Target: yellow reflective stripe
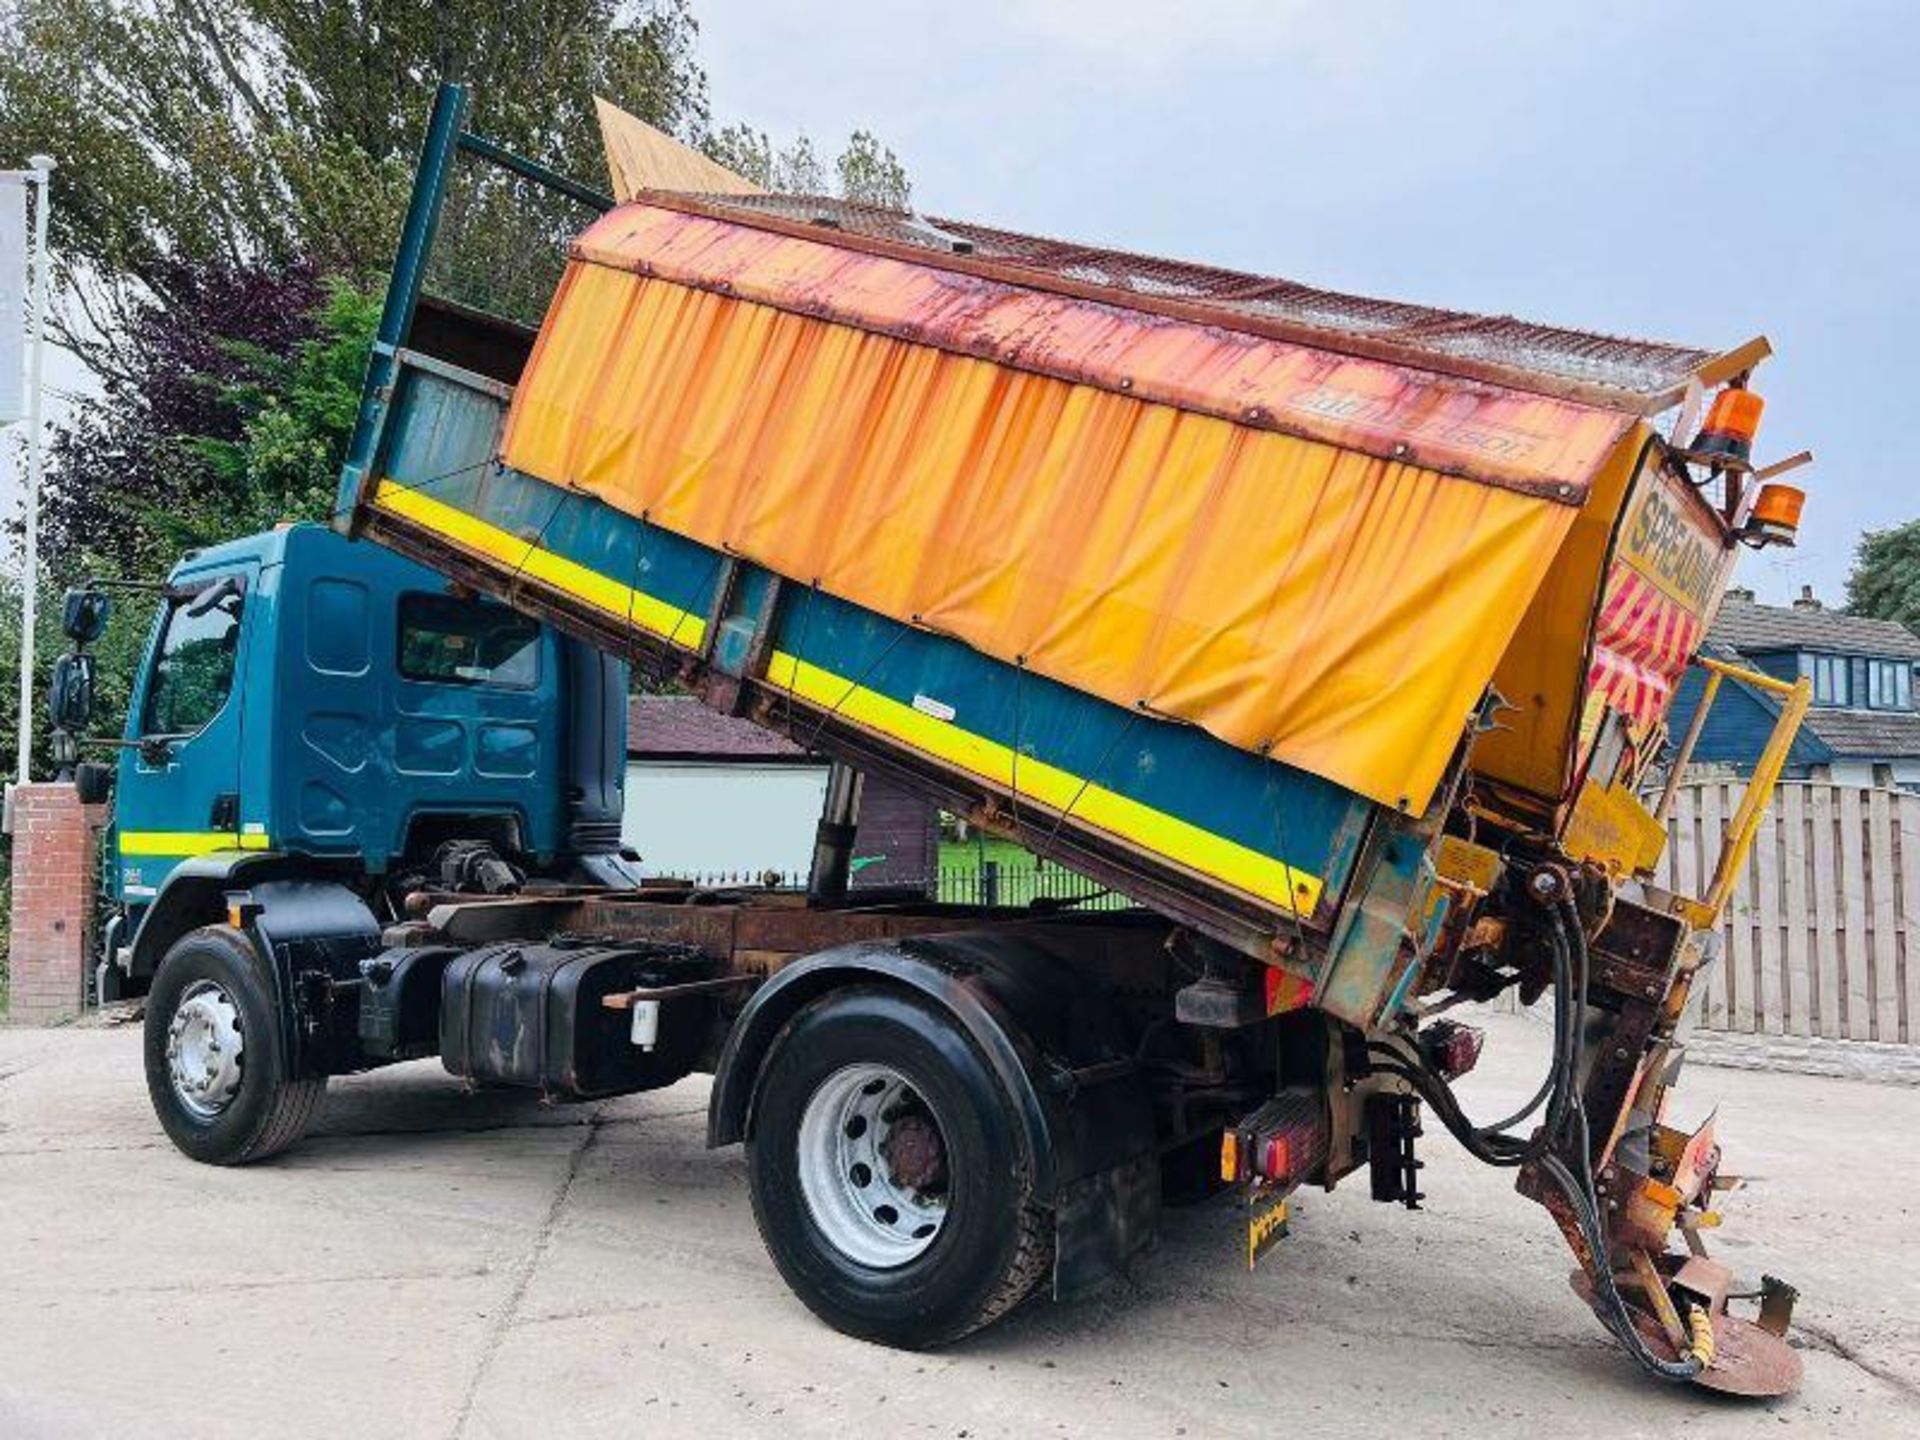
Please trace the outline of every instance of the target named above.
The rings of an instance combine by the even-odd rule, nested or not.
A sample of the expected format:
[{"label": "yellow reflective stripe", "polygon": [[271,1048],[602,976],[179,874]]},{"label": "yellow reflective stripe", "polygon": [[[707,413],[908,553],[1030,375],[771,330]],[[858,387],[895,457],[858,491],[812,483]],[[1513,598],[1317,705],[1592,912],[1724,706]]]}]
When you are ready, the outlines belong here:
[{"label": "yellow reflective stripe", "polygon": [[228,850],[265,850],[270,848],[269,837],[263,833],[172,831],[126,831],[119,834],[119,850],[123,856],[186,857]]},{"label": "yellow reflective stripe", "polygon": [[[1281,908],[1311,914],[1325,886],[1322,878],[1024,755],[1017,775],[1019,795],[1132,841],[1175,864],[1205,874]],[[376,489],[374,504],[586,602],[688,648],[697,648],[704,637],[705,618],[641,593],[403,485],[384,479]],[[1013,750],[778,651],[769,660],[768,682],[1010,790],[1014,782]]]},{"label": "yellow reflective stripe", "polygon": [[456,543],[637,626],[684,647],[697,650],[704,638],[706,619],[627,586],[400,483],[383,479],[375,490],[374,506],[412,521]]},{"label": "yellow reflective stripe", "polygon": [[[1284,909],[1295,906],[1302,916],[1315,910],[1325,883],[1321,878],[1028,756],[1018,757],[1018,796],[1132,841],[1178,865],[1202,873]],[[1014,752],[1008,747],[933,716],[778,650],[768,665],[768,683],[821,706],[858,725],[874,730],[1010,790],[1014,787]]]}]

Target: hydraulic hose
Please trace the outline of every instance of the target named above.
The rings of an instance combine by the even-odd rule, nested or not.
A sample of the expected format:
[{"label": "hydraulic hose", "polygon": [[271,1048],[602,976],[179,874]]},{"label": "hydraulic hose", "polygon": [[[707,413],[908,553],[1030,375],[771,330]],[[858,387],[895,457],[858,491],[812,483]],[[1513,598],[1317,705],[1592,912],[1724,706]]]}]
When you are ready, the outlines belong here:
[{"label": "hydraulic hose", "polygon": [[[1590,1168],[1588,1123],[1579,1089],[1584,1068],[1586,1001],[1590,959],[1584,927],[1571,897],[1563,893],[1546,910],[1555,969],[1555,1033],[1552,1065],[1538,1090],[1522,1108],[1492,1125],[1476,1126],[1468,1120],[1449,1084],[1419,1060],[1389,1046],[1375,1045],[1378,1067],[1409,1082],[1470,1154],[1490,1164],[1508,1168],[1535,1162],[1566,1197],[1591,1258],[1592,1275],[1600,1320],[1644,1370],[1660,1379],[1681,1383],[1695,1378],[1713,1361],[1714,1339],[1710,1316],[1699,1306],[1689,1307],[1689,1344],[1679,1359],[1666,1361],[1649,1348],[1615,1282],[1610,1263],[1611,1246],[1602,1221]],[[1548,1110],[1539,1129],[1527,1140],[1507,1132],[1531,1115],[1545,1102]],[[1561,1155],[1563,1150],[1575,1155],[1581,1172],[1577,1178]]]},{"label": "hydraulic hose", "polygon": [[1689,1309],[1690,1346],[1679,1359],[1668,1362],[1651,1350],[1635,1323],[1614,1279],[1609,1259],[1610,1249],[1591,1189],[1575,1178],[1556,1154],[1543,1157],[1540,1168],[1561,1190],[1571,1206],[1593,1261],[1589,1268],[1604,1325],[1643,1368],[1658,1378],[1681,1383],[1696,1378],[1713,1360],[1714,1342],[1710,1319],[1699,1305]]},{"label": "hydraulic hose", "polygon": [[[1519,1167],[1548,1153],[1565,1128],[1577,1097],[1584,1045],[1585,986],[1587,967],[1584,939],[1575,917],[1572,927],[1558,905],[1547,912],[1555,970],[1555,1026],[1553,1062],[1538,1092],[1522,1109],[1490,1125],[1476,1126],[1467,1118],[1449,1084],[1418,1060],[1396,1049],[1376,1045],[1377,1067],[1412,1084],[1463,1147],[1484,1163],[1505,1168]],[[1529,1140],[1509,1133],[1510,1127],[1531,1115],[1544,1100],[1548,1107],[1542,1124]]]}]

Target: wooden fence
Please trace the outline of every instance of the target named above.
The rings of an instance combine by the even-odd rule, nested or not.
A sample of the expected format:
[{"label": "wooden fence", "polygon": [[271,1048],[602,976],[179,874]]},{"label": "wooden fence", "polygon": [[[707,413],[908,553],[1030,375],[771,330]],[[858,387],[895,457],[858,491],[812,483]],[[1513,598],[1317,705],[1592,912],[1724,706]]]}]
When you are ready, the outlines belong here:
[{"label": "wooden fence", "polygon": [[[1920,1045],[1920,795],[1895,790],[1819,783],[1782,783],[1768,809],[1724,920],[1722,956],[1709,972],[1702,1025],[1717,1030]],[[1659,868],[1659,884],[1688,895],[1704,894],[1719,855],[1722,833],[1745,788],[1738,780],[1706,780],[1681,786],[1669,825],[1669,846]]]}]

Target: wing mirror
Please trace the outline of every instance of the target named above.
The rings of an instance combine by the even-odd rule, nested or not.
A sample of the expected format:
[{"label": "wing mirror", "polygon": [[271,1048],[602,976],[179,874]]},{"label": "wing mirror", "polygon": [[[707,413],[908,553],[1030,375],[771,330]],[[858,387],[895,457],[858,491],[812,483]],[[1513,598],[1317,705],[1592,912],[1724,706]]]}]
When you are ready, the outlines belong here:
[{"label": "wing mirror", "polygon": [[98,640],[105,628],[111,613],[111,602],[109,596],[99,589],[77,588],[67,590],[64,599],[62,617],[62,631],[79,646],[85,646]]},{"label": "wing mirror", "polygon": [[75,782],[79,800],[86,805],[102,804],[108,799],[114,770],[112,766],[96,762],[81,762],[75,768]]},{"label": "wing mirror", "polygon": [[53,667],[47,701],[49,718],[55,728],[75,734],[84,733],[93,718],[95,667],[94,656],[83,652],[60,654]]}]

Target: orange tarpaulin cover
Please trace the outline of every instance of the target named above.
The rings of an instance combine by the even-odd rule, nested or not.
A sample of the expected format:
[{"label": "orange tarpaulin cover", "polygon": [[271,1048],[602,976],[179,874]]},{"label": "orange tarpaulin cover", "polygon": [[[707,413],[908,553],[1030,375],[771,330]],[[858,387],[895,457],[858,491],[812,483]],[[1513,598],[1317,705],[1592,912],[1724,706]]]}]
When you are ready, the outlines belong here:
[{"label": "orange tarpaulin cover", "polygon": [[[1581,496],[1628,426],[1608,411],[1292,347],[1267,347],[1262,415],[1302,434],[1225,419],[1246,392],[1247,362],[1209,394],[1187,367],[1155,373],[1153,347],[1189,354],[1210,333],[1245,363],[1246,339],[1152,318],[1130,337],[1127,312],[1086,304],[1091,340],[1075,352],[1072,314],[1056,314],[1018,368],[956,342],[957,326],[1008,313],[1025,291],[981,295],[969,321],[951,303],[893,322],[918,267],[813,241],[700,218],[638,204],[608,215],[579,244],[513,403],[504,445],[506,462],[881,613],[925,626],[1110,701],[1194,723],[1232,744],[1279,758],[1386,804],[1424,807],[1500,657],[1579,510],[1557,496]],[[1505,423],[1532,448],[1494,447],[1479,479],[1392,457],[1396,424],[1420,438],[1422,459],[1450,458]],[[1312,406],[1287,410],[1304,385],[1323,395],[1331,379],[1377,398],[1368,410],[1332,408],[1317,432]],[[810,264],[829,268],[810,314],[793,297]]]}]

